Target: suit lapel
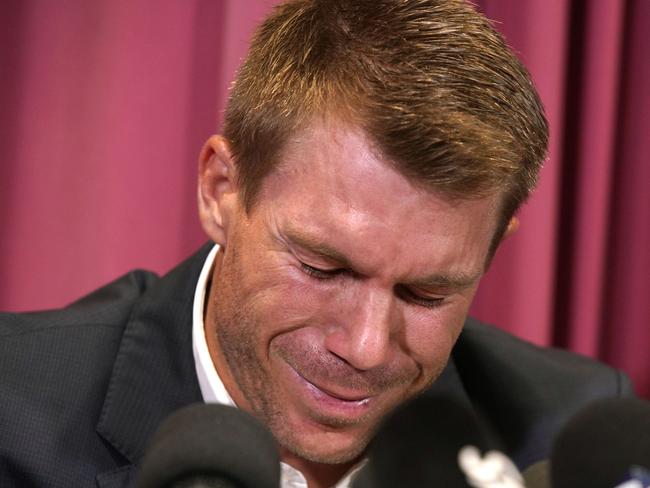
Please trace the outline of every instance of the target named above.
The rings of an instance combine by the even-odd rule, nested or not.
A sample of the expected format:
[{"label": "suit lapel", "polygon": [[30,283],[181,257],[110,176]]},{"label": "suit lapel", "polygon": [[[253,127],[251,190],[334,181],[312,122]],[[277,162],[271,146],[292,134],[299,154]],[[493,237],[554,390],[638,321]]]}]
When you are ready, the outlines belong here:
[{"label": "suit lapel", "polygon": [[435,382],[423,395],[429,395],[442,396],[454,399],[469,410],[474,411],[471,399],[465,389],[457,368],[454,358],[452,354],[447,365],[441,374]]},{"label": "suit lapel", "polygon": [[[198,277],[212,244],[208,244],[197,253],[157,282],[145,292],[135,306],[127,323],[113,369],[96,431],[134,466],[140,463],[150,437],[163,419],[182,406],[202,400],[195,369],[192,348],[192,303]],[[126,465],[97,476],[98,486],[109,487],[129,485],[135,479],[133,466]]]}]

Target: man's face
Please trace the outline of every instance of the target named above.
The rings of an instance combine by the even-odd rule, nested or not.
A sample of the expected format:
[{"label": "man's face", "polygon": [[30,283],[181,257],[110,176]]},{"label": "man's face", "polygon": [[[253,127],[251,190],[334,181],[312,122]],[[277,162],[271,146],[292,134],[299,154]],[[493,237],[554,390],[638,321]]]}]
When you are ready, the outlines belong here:
[{"label": "man's face", "polygon": [[360,130],[319,123],[296,135],[284,149],[281,166],[265,179],[256,207],[247,216],[238,203],[227,219],[225,244],[217,257],[206,320],[209,349],[218,371],[238,407],[251,411],[269,427],[283,448],[303,459],[324,463],[340,463],[352,460],[363,451],[381,419],[395,407],[429,386],[439,375],[460,332],[485,263],[487,251],[496,226],[496,197],[453,202],[416,188],[375,153]]}]

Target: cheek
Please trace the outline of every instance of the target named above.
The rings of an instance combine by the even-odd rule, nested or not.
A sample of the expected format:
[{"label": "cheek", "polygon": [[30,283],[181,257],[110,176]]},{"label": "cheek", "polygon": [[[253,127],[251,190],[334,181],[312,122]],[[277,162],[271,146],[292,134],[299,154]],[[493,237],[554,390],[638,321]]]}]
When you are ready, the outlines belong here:
[{"label": "cheek", "polygon": [[315,285],[310,277],[306,276],[303,272],[290,265],[284,265],[271,268],[258,269],[253,280],[249,280],[245,285],[248,291],[246,299],[250,307],[254,309],[261,323],[268,324],[269,332],[273,335],[308,324],[328,321],[328,314],[335,309],[334,302],[342,291],[329,289]]},{"label": "cheek", "polygon": [[415,311],[405,315],[404,336],[404,345],[411,357],[422,366],[425,371],[430,373],[437,373],[446,363],[449,355],[462,329],[465,318],[464,311],[449,307],[432,312],[424,313]]}]

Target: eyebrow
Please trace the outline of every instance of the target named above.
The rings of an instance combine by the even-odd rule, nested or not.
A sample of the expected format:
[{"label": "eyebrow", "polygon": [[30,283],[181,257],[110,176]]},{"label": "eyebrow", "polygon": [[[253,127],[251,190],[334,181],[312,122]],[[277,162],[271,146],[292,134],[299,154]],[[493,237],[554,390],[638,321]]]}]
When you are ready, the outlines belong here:
[{"label": "eyebrow", "polygon": [[287,229],[285,235],[290,242],[318,256],[339,264],[340,266],[352,269],[352,266],[347,257],[337,250],[321,242],[309,235],[294,229]]},{"label": "eyebrow", "polygon": [[468,288],[474,285],[479,280],[483,273],[479,272],[474,274],[452,274],[454,275],[437,274],[411,281],[408,285],[423,288],[439,288],[462,289]]},{"label": "eyebrow", "polygon": [[[300,247],[309,252],[334,263],[339,266],[355,271],[355,268],[346,256],[334,248],[322,242],[316,238],[299,230],[290,228],[285,231],[286,238],[292,243]],[[471,274],[457,273],[459,274],[435,274],[425,277],[416,279],[407,283],[401,283],[404,285],[422,288],[439,288],[462,289],[468,288],[472,286],[479,280],[484,271]]]}]

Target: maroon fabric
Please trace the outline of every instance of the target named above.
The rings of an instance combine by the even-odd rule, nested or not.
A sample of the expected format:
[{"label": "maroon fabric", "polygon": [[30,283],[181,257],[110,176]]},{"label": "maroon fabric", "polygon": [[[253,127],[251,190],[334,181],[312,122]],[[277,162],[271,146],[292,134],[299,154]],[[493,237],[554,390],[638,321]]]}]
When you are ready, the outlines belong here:
[{"label": "maroon fabric", "polygon": [[[59,306],[136,266],[164,272],[204,241],[195,210],[196,160],[203,140],[219,127],[227,87],[246,48],[251,29],[275,3],[270,0],[177,0],[146,1],[27,0],[4,2],[0,8],[0,263],[0,309],[25,310]],[[644,0],[581,2],[558,0],[482,0],[477,6],[492,19],[529,68],[544,101],[551,128],[550,154],[535,195],[520,213],[521,230],[502,245],[474,303],[473,314],[539,344],[561,346],[602,359],[627,371],[634,379],[638,392],[650,397],[650,302],[647,291],[650,272],[650,152],[650,68],[645,50],[650,44],[650,3]]]}]

